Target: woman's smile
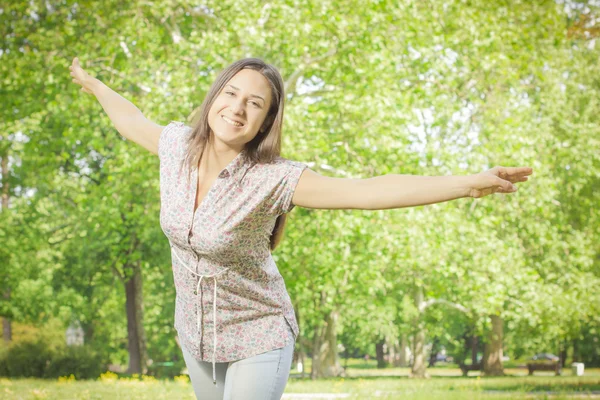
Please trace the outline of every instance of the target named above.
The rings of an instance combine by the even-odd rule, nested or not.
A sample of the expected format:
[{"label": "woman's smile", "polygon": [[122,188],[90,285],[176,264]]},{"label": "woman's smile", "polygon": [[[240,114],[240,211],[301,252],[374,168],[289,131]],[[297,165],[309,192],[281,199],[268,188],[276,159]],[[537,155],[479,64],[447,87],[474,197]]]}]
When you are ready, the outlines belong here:
[{"label": "woman's smile", "polygon": [[242,122],[234,120],[223,115],[221,115],[221,118],[227,123],[235,127],[243,127],[244,125]]}]

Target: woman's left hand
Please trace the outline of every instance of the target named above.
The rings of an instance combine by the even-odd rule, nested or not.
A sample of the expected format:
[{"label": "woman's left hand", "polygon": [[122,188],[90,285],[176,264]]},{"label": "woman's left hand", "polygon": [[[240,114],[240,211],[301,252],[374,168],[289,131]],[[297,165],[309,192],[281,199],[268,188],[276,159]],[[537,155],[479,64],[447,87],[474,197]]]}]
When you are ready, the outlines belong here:
[{"label": "woman's left hand", "polygon": [[472,176],[472,178],[469,190],[469,196],[475,198],[480,198],[495,193],[512,193],[517,191],[517,187],[513,183],[524,182],[528,180],[528,176],[532,174],[533,170],[529,167],[505,167],[497,166],[489,170]]}]

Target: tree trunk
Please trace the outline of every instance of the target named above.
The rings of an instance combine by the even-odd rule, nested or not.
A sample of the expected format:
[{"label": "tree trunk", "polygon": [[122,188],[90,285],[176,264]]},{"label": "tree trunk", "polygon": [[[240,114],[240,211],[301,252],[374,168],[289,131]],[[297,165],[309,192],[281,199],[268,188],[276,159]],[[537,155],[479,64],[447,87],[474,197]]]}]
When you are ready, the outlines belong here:
[{"label": "tree trunk", "polygon": [[[298,349],[294,354],[294,359],[293,363],[295,362],[300,373],[302,378],[305,378],[306,370],[306,356],[305,345],[304,341],[299,335],[296,348]],[[294,311],[296,316],[297,324],[300,330],[301,325],[303,322],[300,315],[299,309],[297,304],[294,304]]]},{"label": "tree trunk", "polygon": [[376,352],[377,364],[377,368],[386,368],[387,364],[384,358],[384,351],[385,339],[381,339],[380,341],[376,343]]},{"label": "tree trunk", "polygon": [[439,339],[436,337],[434,337],[432,345],[432,347],[429,359],[428,368],[430,367],[434,367],[437,360],[438,347]]},{"label": "tree trunk", "polygon": [[[415,325],[418,332],[414,335],[413,346],[413,363],[410,376],[417,378],[424,378],[428,377],[425,360],[426,359],[425,348],[425,326],[420,315]],[[414,304],[419,310],[424,300],[423,289],[419,286],[414,290],[413,297]]]},{"label": "tree trunk", "polygon": [[320,364],[320,358],[321,360],[320,354],[321,344],[323,341],[323,333],[326,327],[317,325],[314,329],[312,348],[312,361],[311,372],[310,376],[312,380],[316,380],[319,376]]},{"label": "tree trunk", "polygon": [[407,335],[403,333],[401,337],[400,346],[398,365],[394,365],[396,366],[403,367],[407,367],[409,363],[409,356],[407,351],[408,345],[408,340]]},{"label": "tree trunk", "polygon": [[393,343],[391,340],[388,344],[388,365],[396,366],[398,362],[399,346],[399,344],[397,338],[393,338]]},{"label": "tree trunk", "polygon": [[572,362],[579,362],[581,359],[579,348],[578,344],[579,344],[577,339],[574,339],[572,342],[573,349]]},{"label": "tree trunk", "polygon": [[93,341],[95,332],[95,327],[92,321],[89,322],[81,323],[83,331],[84,331],[84,337],[86,342],[90,342]]},{"label": "tree trunk", "polygon": [[560,341],[560,346],[559,355],[560,359],[561,367],[564,368],[566,364],[567,352],[568,343],[565,339]]},{"label": "tree trunk", "polygon": [[419,378],[423,378],[428,377],[426,369],[425,357],[425,334],[424,329],[421,328],[414,336],[413,355],[414,359],[411,372],[411,377]]},{"label": "tree trunk", "polygon": [[304,379],[306,375],[306,354],[304,350],[302,349],[298,351],[298,359],[299,363],[302,367],[301,374],[301,378],[303,378]]},{"label": "tree trunk", "polygon": [[[3,338],[5,343],[11,342],[12,340],[12,326],[11,321],[8,317],[3,317]],[[8,287],[4,293],[4,297],[6,301],[10,301],[10,292],[11,294],[10,287],[9,289]]]},{"label": "tree trunk", "polygon": [[313,351],[313,366],[311,372],[311,378],[315,379],[323,377],[336,377],[345,375],[343,368],[340,364],[337,349],[337,337],[336,328],[339,315],[337,311],[332,311],[325,316],[324,326],[319,330],[322,332],[315,332],[315,334],[320,333],[320,337],[313,342],[314,346]]},{"label": "tree trunk", "polygon": [[484,374],[488,376],[500,376],[504,375],[502,361],[503,353],[502,349],[503,345],[503,321],[501,317],[497,315],[491,315],[492,329],[486,344],[485,345],[484,358],[483,362]]},{"label": "tree trunk", "polygon": [[388,344],[388,355],[389,353],[388,365],[392,365],[394,367],[399,367],[400,361],[400,343],[397,337],[393,337]]},{"label": "tree trunk", "polygon": [[478,360],[477,358],[479,337],[477,336],[472,336],[471,339],[471,361],[472,365],[473,365],[477,364]]},{"label": "tree trunk", "polygon": [[142,277],[140,263],[139,260],[137,263],[126,266],[125,269],[131,271],[131,276],[126,277],[125,285],[128,340],[129,364],[127,372],[132,374],[135,373],[141,374],[147,372],[146,359],[147,361],[145,332],[142,323],[143,319],[143,308]]},{"label": "tree trunk", "polygon": [[[9,210],[9,189],[10,187],[8,167],[8,154],[3,154],[1,160],[1,168],[2,190],[2,213],[8,214]],[[11,319],[5,316],[3,319],[3,338],[5,343],[12,341],[12,326]],[[7,287],[3,294],[4,299],[10,303],[11,291],[10,287]],[[8,282],[5,283],[8,285]]]}]

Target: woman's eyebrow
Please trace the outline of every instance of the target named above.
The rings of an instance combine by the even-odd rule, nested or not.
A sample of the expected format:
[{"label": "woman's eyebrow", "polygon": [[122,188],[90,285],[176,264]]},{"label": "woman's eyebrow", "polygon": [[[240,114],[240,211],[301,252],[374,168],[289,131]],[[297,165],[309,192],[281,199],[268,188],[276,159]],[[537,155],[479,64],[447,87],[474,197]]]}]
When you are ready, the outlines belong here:
[{"label": "woman's eyebrow", "polygon": [[[266,100],[261,96],[255,94],[251,94],[248,96],[258,98],[264,101]],[[225,85],[228,86],[229,86],[235,90],[237,90],[239,91],[240,89],[230,84]]]}]

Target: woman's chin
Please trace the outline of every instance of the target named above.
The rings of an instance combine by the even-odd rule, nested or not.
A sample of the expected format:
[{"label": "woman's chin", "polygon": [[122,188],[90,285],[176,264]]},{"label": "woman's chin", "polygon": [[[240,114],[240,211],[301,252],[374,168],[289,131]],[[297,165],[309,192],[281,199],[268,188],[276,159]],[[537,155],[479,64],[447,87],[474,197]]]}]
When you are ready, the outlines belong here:
[{"label": "woman's chin", "polygon": [[223,145],[234,148],[245,145],[244,137],[241,133],[225,132],[218,132],[214,134],[215,141]]}]

